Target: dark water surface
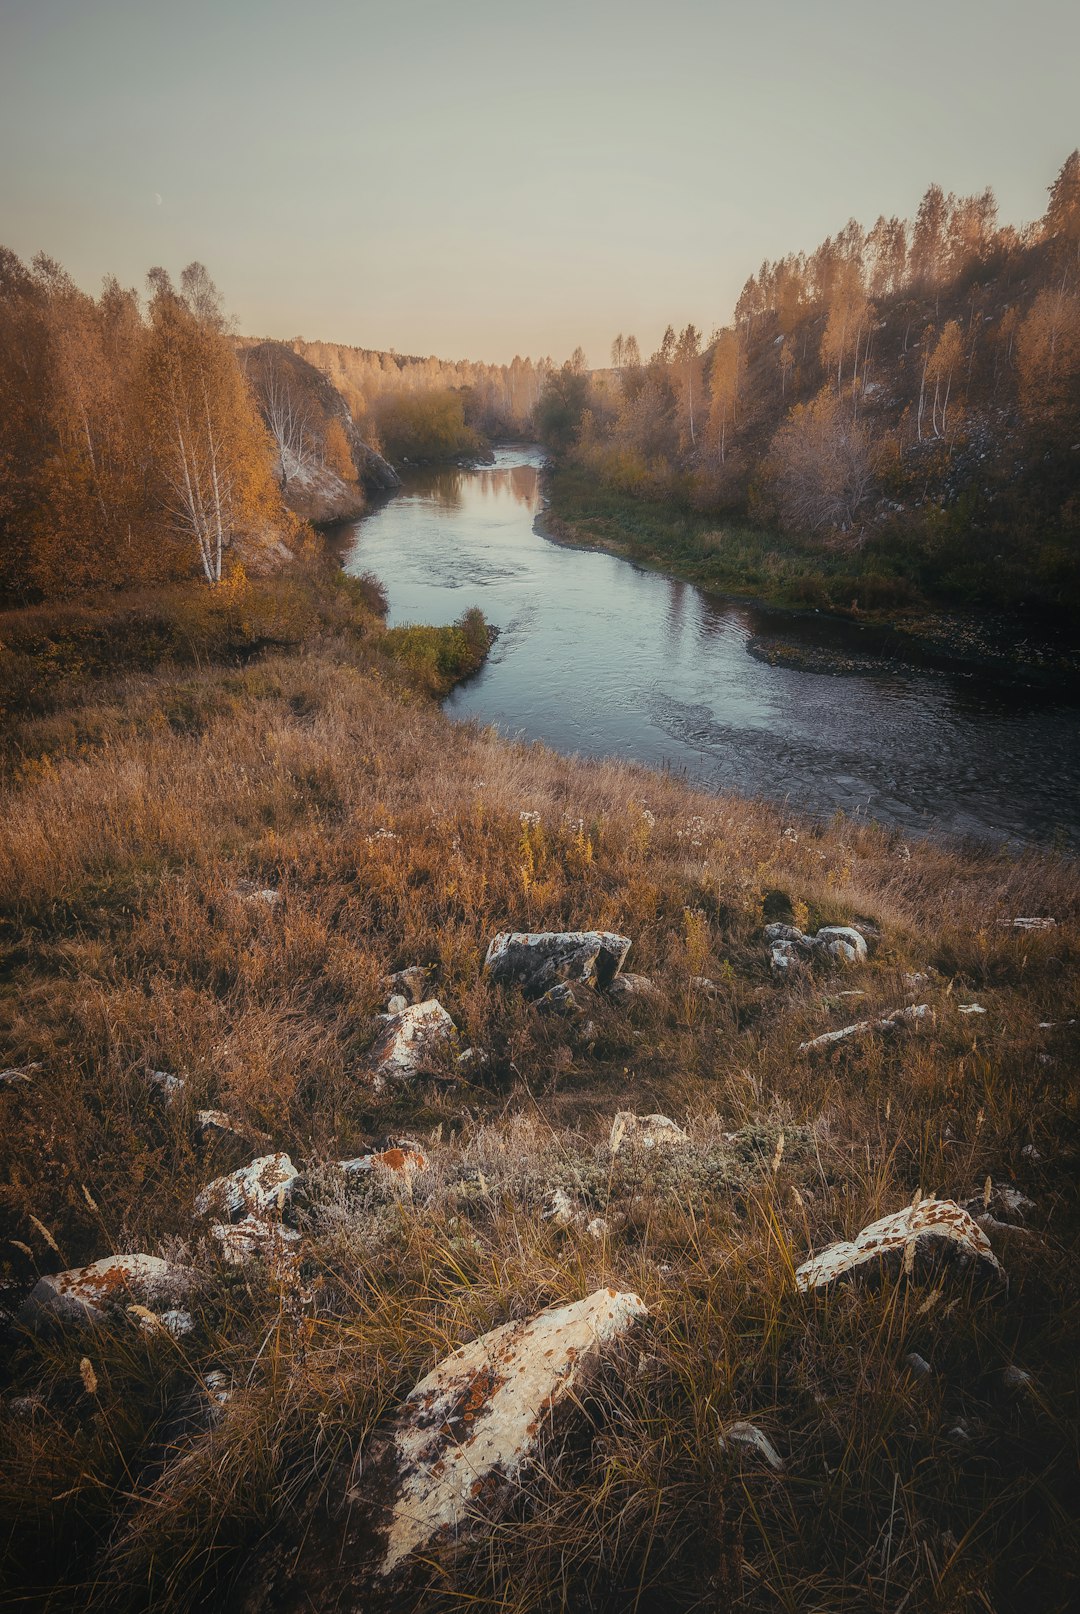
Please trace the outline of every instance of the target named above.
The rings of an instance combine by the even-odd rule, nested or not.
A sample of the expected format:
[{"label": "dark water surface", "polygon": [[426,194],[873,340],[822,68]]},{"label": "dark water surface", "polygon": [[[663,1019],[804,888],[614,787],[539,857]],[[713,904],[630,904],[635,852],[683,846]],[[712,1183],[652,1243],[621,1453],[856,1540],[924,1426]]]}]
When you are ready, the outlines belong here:
[{"label": "dark water surface", "polygon": [[541,451],[503,447],[491,468],[413,472],[400,493],[339,536],[347,571],[372,571],[388,589],[391,622],[447,623],[475,604],[502,631],[485,668],[446,702],[451,717],[474,718],[574,754],[623,756],[679,771],[708,788],[764,796],[822,816],[840,808],[906,828],[1032,842],[1063,835],[1080,845],[1080,707],[1045,693],[1005,688],[981,677],[883,664],[849,676],[770,665],[749,654],[748,644],[763,632],[792,644],[815,633],[813,619],[735,604],[608,555],[559,547],[534,532]]}]

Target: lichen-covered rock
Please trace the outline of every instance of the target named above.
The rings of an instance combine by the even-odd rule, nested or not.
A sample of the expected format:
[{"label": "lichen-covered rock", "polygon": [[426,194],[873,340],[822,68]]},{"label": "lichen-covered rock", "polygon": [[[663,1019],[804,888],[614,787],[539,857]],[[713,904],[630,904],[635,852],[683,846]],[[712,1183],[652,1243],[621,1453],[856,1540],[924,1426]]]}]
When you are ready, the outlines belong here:
[{"label": "lichen-covered rock", "polygon": [[338,1162],[338,1168],[348,1177],[360,1177],[383,1174],[389,1178],[409,1180],[419,1172],[428,1170],[428,1160],[420,1145],[409,1140],[402,1140],[386,1148]]},{"label": "lichen-covered rock", "polygon": [[629,1112],[621,1111],[616,1113],[611,1130],[609,1144],[612,1155],[617,1154],[620,1148],[626,1146],[648,1149],[660,1146],[685,1145],[690,1142],[688,1134],[671,1119],[660,1114],[639,1116]]},{"label": "lichen-covered rock", "polygon": [[932,1011],[928,1004],[905,1006],[878,1020],[863,1020],[837,1030],[824,1033],[799,1045],[797,1051],[800,1055],[815,1052],[872,1032],[892,1033],[906,1025],[912,1025],[932,1018]]},{"label": "lichen-covered rock", "polygon": [[19,1311],[19,1320],[35,1328],[50,1323],[91,1323],[103,1320],[113,1308],[123,1309],[133,1303],[146,1307],[171,1305],[188,1293],[195,1276],[188,1270],[151,1255],[137,1253],[108,1256],[86,1266],[43,1277],[36,1284]]},{"label": "lichen-covered rock", "polygon": [[836,1242],[802,1264],[795,1272],[796,1287],[803,1292],[827,1288],[841,1279],[876,1278],[887,1272],[895,1277],[948,1259],[961,1268],[974,1267],[987,1277],[1002,1278],[1004,1273],[985,1234],[966,1211],[954,1201],[933,1199],[919,1201],[864,1228],[854,1240]]},{"label": "lichen-covered rock", "polygon": [[215,1215],[227,1222],[234,1222],[246,1215],[263,1217],[284,1207],[298,1180],[300,1174],[287,1154],[275,1153],[260,1157],[244,1167],[205,1186],[196,1197],[195,1212],[200,1215]]},{"label": "lichen-covered rock", "polygon": [[546,1014],[568,1017],[576,1016],[582,1014],[582,1005],[578,1000],[571,985],[561,981],[544,993],[537,1003],[538,1010]]},{"label": "lichen-covered rock", "polygon": [[146,1069],[146,1079],[160,1094],[167,1104],[177,1101],[187,1086],[185,1078],[164,1070],[154,1069]]},{"label": "lichen-covered rock", "polygon": [[371,1060],[376,1087],[381,1087],[387,1080],[409,1078],[423,1071],[440,1049],[456,1035],[456,1028],[450,1015],[436,999],[407,1006],[401,1013],[382,1017],[385,1026],[372,1051]]},{"label": "lichen-covered rock", "polygon": [[[387,1575],[412,1553],[448,1530],[469,1528],[478,1504],[518,1477],[554,1409],[569,1398],[584,1373],[597,1360],[603,1347],[622,1337],[647,1311],[637,1295],[603,1288],[581,1301],[548,1309],[529,1320],[506,1323],[453,1353],[417,1384],[408,1397],[393,1433],[396,1491],[381,1561],[381,1574]],[[364,1500],[363,1482],[349,1499]]]},{"label": "lichen-covered rock", "polygon": [[538,1000],[559,983],[590,985],[601,990],[608,989],[618,974],[631,944],[631,939],[612,933],[588,930],[584,932],[500,933],[489,944],[485,960],[485,971],[497,985],[517,985],[528,999]]},{"label": "lichen-covered rock", "polygon": [[294,1229],[267,1216],[251,1213],[234,1222],[218,1222],[211,1225],[210,1234],[218,1245],[222,1258],[231,1265],[242,1265],[257,1258],[272,1264],[280,1264],[293,1258],[301,1242],[300,1234]]}]

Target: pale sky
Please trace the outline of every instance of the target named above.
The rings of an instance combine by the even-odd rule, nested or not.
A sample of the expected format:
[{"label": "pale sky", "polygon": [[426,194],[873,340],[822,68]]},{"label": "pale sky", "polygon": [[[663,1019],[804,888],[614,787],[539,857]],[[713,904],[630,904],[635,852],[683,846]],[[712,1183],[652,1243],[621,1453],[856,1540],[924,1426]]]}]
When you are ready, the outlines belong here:
[{"label": "pale sky", "polygon": [[1073,0],[672,0],[456,0],[0,0],[0,241],[26,258],[44,249],[92,291],[108,271],[141,288],[148,267],[204,260],[243,332],[506,362],[517,352],[563,358],[578,344],[600,365],[616,331],[634,332],[647,353],[668,321],[710,329],[727,321],[742,281],[763,259],[814,245],[854,215],[869,225],[880,212],[912,215],[930,180],[959,193],[994,185],[1004,221],[1025,222],[1044,211],[1047,186],[1080,136],[1080,4]]}]

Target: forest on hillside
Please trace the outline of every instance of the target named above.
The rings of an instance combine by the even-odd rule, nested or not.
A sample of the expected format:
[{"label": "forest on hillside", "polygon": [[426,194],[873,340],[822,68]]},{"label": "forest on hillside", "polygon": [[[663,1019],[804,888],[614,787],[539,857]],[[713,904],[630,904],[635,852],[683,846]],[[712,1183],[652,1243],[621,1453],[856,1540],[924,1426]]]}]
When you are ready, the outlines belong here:
[{"label": "forest on hillside", "polygon": [[944,593],[954,557],[953,593],[972,602],[1024,598],[1044,606],[1080,595],[1080,152],[1074,150],[1053,181],[1044,217],[1024,229],[999,224],[993,191],[958,198],[931,184],[913,221],[881,216],[869,230],[853,220],[814,249],[762,264],[746,281],[729,324],[704,341],[696,326],[668,327],[658,349],[645,361],[633,335],[614,338],[610,368],[589,373],[579,355],[549,377],[537,411],[537,428],[554,453],[609,491],[817,537],[822,548],[903,539],[914,570],[934,552]]}]

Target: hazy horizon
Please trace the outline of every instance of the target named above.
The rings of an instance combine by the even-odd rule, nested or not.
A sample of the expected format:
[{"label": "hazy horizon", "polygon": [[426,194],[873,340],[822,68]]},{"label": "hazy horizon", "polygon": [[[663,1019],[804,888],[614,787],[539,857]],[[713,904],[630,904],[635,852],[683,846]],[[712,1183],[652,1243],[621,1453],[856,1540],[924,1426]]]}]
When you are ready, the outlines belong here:
[{"label": "hazy horizon", "polygon": [[885,12],[838,0],[811,9],[786,0],[753,7],[674,0],[667,6],[556,3],[542,12],[480,0],[461,13],[420,0],[388,5],[234,5],[226,17],[202,0],[185,11],[115,0],[89,8],[62,0],[1,0],[0,125],[10,160],[0,180],[4,243],[26,258],[45,250],[91,291],[108,272],[141,289],[149,266],[206,262],[242,332],[507,363],[515,353],[562,358],[580,343],[593,364],[604,364],[615,331],[635,332],[647,353],[669,321],[708,329],[727,320],[743,280],[765,258],[812,247],[852,216],[869,225],[879,213],[913,215],[927,183],[965,194],[993,185],[1003,221],[1023,223],[1042,214],[1048,185],[1080,135],[1075,93],[1080,7],[1048,0],[1021,7],[964,0]]}]

